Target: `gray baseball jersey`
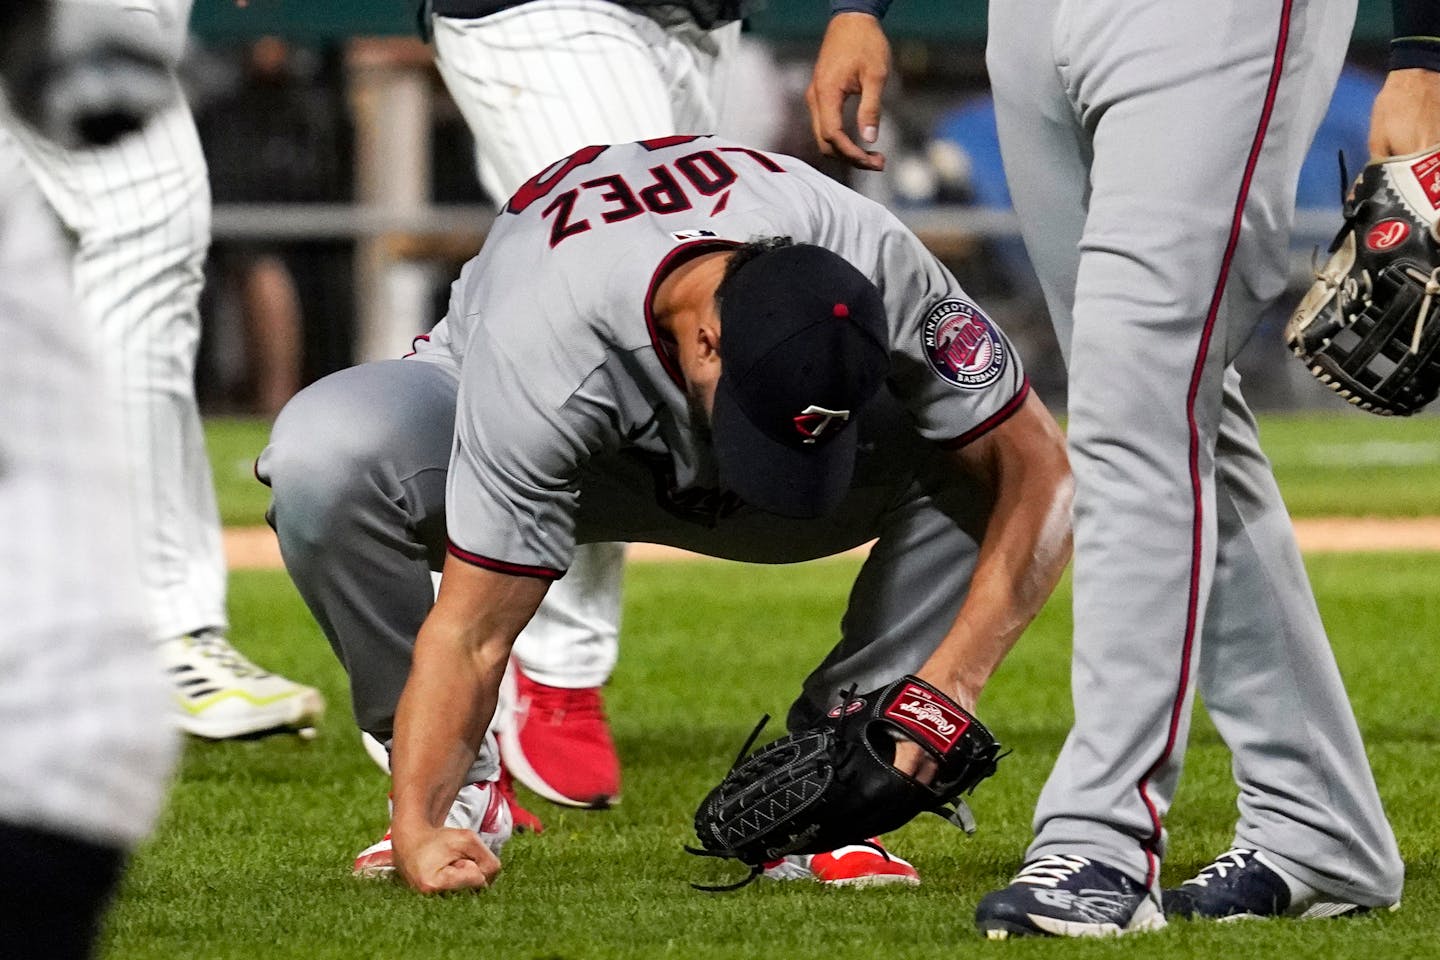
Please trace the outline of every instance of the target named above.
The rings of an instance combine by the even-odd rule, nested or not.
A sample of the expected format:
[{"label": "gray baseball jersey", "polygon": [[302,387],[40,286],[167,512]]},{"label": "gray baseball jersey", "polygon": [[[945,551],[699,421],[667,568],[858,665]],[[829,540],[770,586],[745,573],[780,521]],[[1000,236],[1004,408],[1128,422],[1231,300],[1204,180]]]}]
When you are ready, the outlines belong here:
[{"label": "gray baseball jersey", "polygon": [[679,369],[647,310],[657,283],[682,258],[764,236],[786,236],[832,250],[860,268],[881,290],[887,313],[892,361],[890,391],[908,411],[921,437],[960,446],[1017,407],[1026,386],[1022,366],[1011,345],[945,269],[893,215],[792,158],[765,153],[717,138],[682,136],[632,144],[585,148],[535,176],[510,200],[482,254],[466,266],[453,291],[450,311],[421,353],[441,351],[461,361],[459,409],[448,497],[449,533],[455,555],[497,569],[556,578],[566,569],[576,538],[581,473],[592,460],[629,448],[668,459],[672,500],[692,503],[720,498],[713,459],[691,417]]},{"label": "gray baseball jersey", "polygon": [[[791,716],[792,727],[817,717],[845,685],[870,689],[920,666],[949,628],[969,588],[990,499],[937,455],[941,444],[966,444],[1020,408],[1029,388],[1010,344],[937,261],[889,213],[790,157],[762,153],[717,138],[688,136],[639,144],[586,148],[523,186],[453,290],[450,312],[411,358],[367,364],[332,375],[301,392],[279,416],[257,471],[274,488],[272,514],[287,568],[350,674],[357,721],[381,742],[388,738],[417,632],[433,602],[429,574],[447,548],[465,560],[504,572],[552,579],[565,570],[575,544],[620,540],[660,542],[716,556],[760,562],[802,561],[877,540],[853,588],[840,642],[810,676]],[[893,364],[890,382],[858,417],[859,454],[850,493],[832,515],[816,520],[784,519],[747,506],[717,487],[710,452],[691,416],[677,372],[646,311],[653,285],[678,258],[772,234],[835,249],[878,284],[886,304]],[[482,779],[490,772],[488,751],[471,774]]]}]

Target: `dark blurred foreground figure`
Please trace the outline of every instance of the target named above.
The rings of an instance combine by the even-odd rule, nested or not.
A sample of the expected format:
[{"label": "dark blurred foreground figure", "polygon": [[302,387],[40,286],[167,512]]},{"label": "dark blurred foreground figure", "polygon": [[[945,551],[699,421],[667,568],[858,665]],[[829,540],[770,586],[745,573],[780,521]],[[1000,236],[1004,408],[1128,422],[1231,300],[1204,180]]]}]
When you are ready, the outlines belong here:
[{"label": "dark blurred foreground figure", "polygon": [[[0,780],[0,955],[65,960],[90,956],[102,912],[118,882],[126,852],[152,828],[174,760],[175,745],[160,671],[147,637],[126,488],[120,426],[105,395],[70,286],[71,251],[53,214],[16,154],[0,153],[0,383],[5,414],[0,419],[0,529],[7,531],[0,569],[0,720],[5,742]],[[13,111],[57,141],[76,144],[107,140],[139,125],[145,115],[168,102],[172,88],[166,59],[97,8],[80,24],[60,13],[52,21],[42,0],[14,0],[0,8],[0,78]]]},{"label": "dark blurred foreground figure", "polygon": [[[324,707],[318,691],[262,669],[229,643],[226,609],[226,571],[218,509],[195,395],[194,370],[200,327],[198,304],[210,234],[211,207],[206,167],[191,115],[172,74],[146,75],[136,59],[116,50],[98,31],[110,20],[137,46],[169,64],[177,60],[185,41],[192,0],[56,0],[53,10],[62,29],[62,56],[89,43],[98,52],[80,68],[30,70],[21,86],[43,85],[45,73],[58,74],[78,95],[103,101],[107,110],[66,125],[71,101],[47,86],[25,96],[38,98],[39,124],[0,123],[0,151],[17,154],[74,241],[74,294],[106,387],[121,417],[130,501],[139,548],[136,554],[149,628],[171,688],[174,721],[192,735],[213,739],[251,736],[268,730],[313,728]],[[165,101],[141,124],[116,122],[129,90]]]}]

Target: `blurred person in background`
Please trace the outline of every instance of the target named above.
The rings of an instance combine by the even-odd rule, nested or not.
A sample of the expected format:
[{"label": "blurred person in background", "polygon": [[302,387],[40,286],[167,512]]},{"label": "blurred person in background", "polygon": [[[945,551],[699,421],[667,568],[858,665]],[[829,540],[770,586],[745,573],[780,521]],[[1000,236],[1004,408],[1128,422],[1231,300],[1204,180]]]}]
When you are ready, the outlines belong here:
[{"label": "blurred person in background", "polygon": [[[215,203],[271,204],[340,202],[348,199],[347,146],[339,97],[328,85],[316,57],[273,36],[261,38],[242,51],[239,69],[210,71],[232,75],[224,87],[197,106],[197,125],[210,173],[211,192]],[[304,300],[299,274],[312,264],[313,247],[282,241],[247,238],[214,245],[212,255],[214,319],[202,345],[202,365],[214,375],[216,391],[245,394],[253,409],[271,418],[300,387],[304,358]]]},{"label": "blurred person in background", "polygon": [[[194,368],[199,331],[198,300],[210,234],[210,197],[205,164],[190,111],[177,91],[168,105],[139,129],[106,145],[67,150],[43,134],[11,122],[0,126],[0,155],[19,156],[68,231],[75,237],[74,282],[89,337],[97,343],[105,384],[117,401],[124,431],[127,479],[140,545],[139,566],[150,632],[169,678],[177,722],[188,733],[217,740],[276,729],[312,727],[324,709],[319,692],[259,668],[227,642],[226,573],[218,512],[195,399]],[[114,18],[117,8],[130,28],[177,60],[185,41],[190,0],[62,0],[59,10],[74,10],[77,20]]]},{"label": "blurred person in background", "polygon": [[[118,883],[126,853],[152,829],[174,761],[176,744],[142,606],[120,424],[97,382],[101,376],[90,331],[72,295],[70,246],[56,217],[15,151],[0,151],[0,393],[6,415],[0,418],[0,526],[8,535],[0,560],[0,727],[5,732],[0,786],[0,950],[5,956],[68,960],[90,956],[102,913]],[[172,100],[173,88],[166,52],[143,34],[135,35],[115,9],[63,9],[52,19],[43,0],[14,0],[0,7],[0,116],[10,128],[27,121],[65,144],[110,140]]]}]

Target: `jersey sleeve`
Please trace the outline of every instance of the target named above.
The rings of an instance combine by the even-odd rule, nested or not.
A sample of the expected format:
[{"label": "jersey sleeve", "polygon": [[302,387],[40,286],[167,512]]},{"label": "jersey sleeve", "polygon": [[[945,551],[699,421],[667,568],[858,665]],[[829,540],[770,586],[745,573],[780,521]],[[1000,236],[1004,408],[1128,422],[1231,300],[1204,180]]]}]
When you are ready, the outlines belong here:
[{"label": "jersey sleeve", "polygon": [[462,364],[455,433],[446,496],[449,553],[461,560],[502,573],[554,580],[566,571],[574,554],[579,470],[594,454],[619,444],[606,367],[598,363],[589,375],[567,385],[565,377],[549,375],[564,364],[549,364],[545,356],[509,354],[481,331],[471,340]]},{"label": "jersey sleeve", "polygon": [[808,167],[791,171],[797,186],[792,203],[805,204],[810,234],[797,236],[837,252],[868,275],[882,293],[889,329],[891,361],[889,388],[908,409],[920,434],[935,443],[962,447],[997,426],[1020,407],[1029,389],[1022,363],[1011,342],[937,258],[886,208],[849,190]]},{"label": "jersey sleeve", "polygon": [[880,254],[882,273],[879,281],[891,323],[892,387],[910,411],[922,436],[948,447],[961,447],[991,431],[1021,407],[1029,388],[1022,361],[1008,337],[917,238],[902,228],[887,235]]}]

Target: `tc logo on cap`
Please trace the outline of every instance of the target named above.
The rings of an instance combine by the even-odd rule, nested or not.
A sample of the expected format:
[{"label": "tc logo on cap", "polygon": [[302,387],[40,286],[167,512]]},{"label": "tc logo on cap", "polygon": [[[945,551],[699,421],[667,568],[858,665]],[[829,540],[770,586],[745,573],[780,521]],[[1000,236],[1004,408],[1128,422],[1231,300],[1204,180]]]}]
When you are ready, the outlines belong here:
[{"label": "tc logo on cap", "polygon": [[808,406],[798,415],[791,419],[797,430],[804,438],[803,443],[814,444],[827,434],[833,423],[842,424],[850,419],[850,410],[831,410],[813,404]]}]

